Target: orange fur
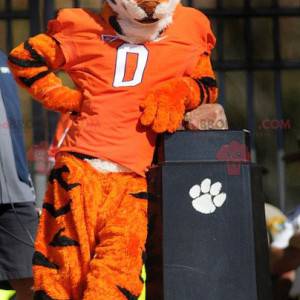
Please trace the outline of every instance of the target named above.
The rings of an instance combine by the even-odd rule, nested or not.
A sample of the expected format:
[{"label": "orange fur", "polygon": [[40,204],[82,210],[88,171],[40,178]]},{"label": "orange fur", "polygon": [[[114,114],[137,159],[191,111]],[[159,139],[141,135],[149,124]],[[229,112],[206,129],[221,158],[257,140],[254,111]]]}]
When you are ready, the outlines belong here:
[{"label": "orange fur", "polygon": [[161,133],[166,131],[173,132],[179,127],[183,119],[185,111],[194,109],[201,103],[214,103],[217,99],[218,91],[216,87],[205,86],[205,83],[200,82],[199,84],[202,85],[202,96],[200,96],[200,87],[194,79],[210,78],[210,79],[215,80],[215,76],[211,66],[210,57],[205,54],[200,57],[197,65],[191,77],[182,77],[169,80],[159,85],[151,92],[149,94],[140,106],[143,112],[140,119],[141,123],[146,126],[151,126],[152,130],[158,133]]},{"label": "orange fur", "polygon": [[178,127],[183,117],[185,110],[185,105],[189,100],[187,97],[189,93],[189,88],[187,83],[182,78],[178,78],[167,81],[161,84],[152,91],[147,97],[141,105],[143,112],[140,120],[143,125],[147,126],[151,125],[152,129],[156,132],[160,133],[165,131],[174,132]]},{"label": "orange fur", "polygon": [[[193,78],[200,78],[207,77],[211,78],[215,80],[216,79],[211,63],[210,56],[206,54],[203,54],[199,59],[198,63],[191,76]],[[217,102],[218,94],[218,88],[216,87],[210,87],[208,88],[209,94],[209,99],[211,100],[207,101],[208,98],[206,93],[204,103],[213,103]]]},{"label": "orange fur", "polygon": [[[51,37],[45,34],[40,34],[28,40],[30,45],[41,57],[45,59],[46,65],[35,67],[24,67],[12,62],[12,60],[9,61],[10,68],[16,80],[21,86],[26,88],[31,95],[37,100],[41,102],[47,109],[63,112],[74,111],[79,111],[81,106],[82,96],[81,92],[62,85],[62,81],[53,72],[54,70],[60,67],[64,64],[64,58],[61,49]],[[31,62],[35,62],[36,61],[29,51],[24,48],[24,43],[23,43],[11,51],[10,58],[19,59]],[[30,86],[25,85],[21,78],[29,79],[48,71],[49,73],[37,80]]]},{"label": "orange fur", "polygon": [[215,78],[215,75],[212,67],[211,62],[209,55],[205,54],[203,54],[199,59],[199,60],[195,68],[192,73],[191,77],[195,78],[206,77],[210,77]]},{"label": "orange fur", "polygon": [[[51,204],[57,209],[66,206],[70,201],[71,211],[55,218],[45,208],[41,218],[36,243],[36,251],[43,253],[48,260],[58,265],[58,270],[34,264],[35,291],[44,290],[51,298],[58,299],[89,300],[99,299],[116,300],[122,300],[127,299],[118,287],[124,288],[137,297],[140,293],[143,285],[139,278],[142,267],[142,254],[144,250],[147,231],[147,200],[135,198],[132,194],[146,192],[146,179],[130,173],[114,173],[102,174],[93,169],[89,164],[74,157],[70,154],[63,153],[59,157],[56,163],[55,170],[67,165],[69,172],[62,173],[64,179],[68,184],[77,183],[81,184],[68,191],[64,190],[57,180],[50,182],[44,203]],[[80,246],[53,247],[49,246],[55,234],[64,227],[62,234],[78,242]]]}]

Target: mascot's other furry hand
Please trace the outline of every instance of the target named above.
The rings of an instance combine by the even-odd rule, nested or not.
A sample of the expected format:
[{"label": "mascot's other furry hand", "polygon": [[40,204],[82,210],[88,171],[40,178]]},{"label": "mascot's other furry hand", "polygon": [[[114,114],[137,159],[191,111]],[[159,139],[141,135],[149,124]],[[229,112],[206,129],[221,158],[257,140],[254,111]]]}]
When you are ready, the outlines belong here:
[{"label": "mascot's other furry hand", "polygon": [[39,34],[12,50],[9,56],[9,66],[17,82],[22,86],[28,90],[32,97],[42,103],[44,107],[48,109],[62,112],[79,111],[80,109],[82,99],[82,95],[80,91],[62,85],[60,78],[55,75],[53,71],[62,67],[65,62],[63,54],[59,46],[55,40],[46,34]]},{"label": "mascot's other furry hand", "polygon": [[157,86],[146,98],[140,106],[142,110],[142,114],[140,120],[142,125],[151,126],[152,130],[158,133],[161,133],[166,131],[173,132],[177,129],[183,120],[185,111],[195,108],[200,104],[200,95],[199,88],[195,80],[189,77],[181,77],[179,78],[171,79]]}]

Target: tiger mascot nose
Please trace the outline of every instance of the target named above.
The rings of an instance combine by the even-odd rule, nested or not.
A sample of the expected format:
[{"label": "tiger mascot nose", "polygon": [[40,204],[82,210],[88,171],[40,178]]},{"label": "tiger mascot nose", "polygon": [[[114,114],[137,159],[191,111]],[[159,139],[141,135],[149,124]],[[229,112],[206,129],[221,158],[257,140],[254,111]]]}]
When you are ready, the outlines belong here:
[{"label": "tiger mascot nose", "polygon": [[143,1],[137,2],[138,6],[142,9],[144,10],[147,15],[148,18],[151,18],[153,15],[158,4],[160,4],[160,2],[159,1],[155,1],[149,0],[151,1]]}]

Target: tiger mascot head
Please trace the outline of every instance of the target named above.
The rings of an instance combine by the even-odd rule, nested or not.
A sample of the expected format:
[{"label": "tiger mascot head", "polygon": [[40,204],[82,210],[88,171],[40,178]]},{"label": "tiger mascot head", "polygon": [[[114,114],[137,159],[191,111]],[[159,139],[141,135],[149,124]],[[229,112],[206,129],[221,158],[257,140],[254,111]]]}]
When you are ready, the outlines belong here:
[{"label": "tiger mascot head", "polygon": [[124,40],[131,43],[143,43],[147,41],[153,41],[157,39],[162,31],[172,22],[173,14],[180,0],[107,0],[107,2],[112,11],[112,15],[109,19],[110,23],[120,37]]}]

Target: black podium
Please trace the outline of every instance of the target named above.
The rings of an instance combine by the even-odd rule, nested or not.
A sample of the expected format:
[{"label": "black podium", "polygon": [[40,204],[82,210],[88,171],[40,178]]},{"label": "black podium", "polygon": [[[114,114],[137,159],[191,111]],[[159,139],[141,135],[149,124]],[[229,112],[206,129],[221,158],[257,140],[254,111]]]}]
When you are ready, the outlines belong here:
[{"label": "black podium", "polygon": [[267,235],[266,234],[262,190],[258,168],[250,163],[248,151],[248,133],[243,131],[179,131],[172,135],[162,135],[157,155],[158,159],[157,166],[151,170],[148,178],[150,199],[149,220],[149,236],[147,244],[147,300],[271,300],[271,286],[268,265]]}]

